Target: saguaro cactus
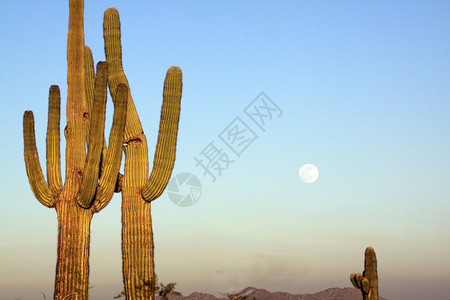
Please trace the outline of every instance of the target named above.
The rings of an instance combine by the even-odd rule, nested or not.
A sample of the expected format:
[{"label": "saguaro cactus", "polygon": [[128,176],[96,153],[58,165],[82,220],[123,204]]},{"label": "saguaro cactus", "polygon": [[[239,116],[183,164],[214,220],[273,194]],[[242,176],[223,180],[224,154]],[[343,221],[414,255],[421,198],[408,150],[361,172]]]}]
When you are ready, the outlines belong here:
[{"label": "saguaro cactus", "polygon": [[354,287],[360,289],[364,300],[378,300],[378,284],[377,265],[377,261],[375,252],[372,247],[367,247],[365,251],[364,270],[362,275],[359,273],[353,273],[350,275],[350,279]]},{"label": "saguaro cactus", "polygon": [[[33,112],[25,111],[23,120],[24,140],[24,153],[27,173],[32,190],[37,199],[45,206],[55,208],[58,220],[58,244],[54,299],[88,299],[90,225],[93,215],[107,205],[114,192],[122,154],[122,142],[126,119],[128,89],[126,85],[118,85],[115,95],[115,107],[108,148],[101,157],[105,142],[103,137],[107,86],[107,62],[100,62],[97,66],[97,73],[94,84],[94,73],[90,51],[84,44],[83,16],[84,6],[83,0],[70,0],[69,30],[67,51],[68,67],[67,125],[64,130],[66,141],[66,165],[64,186],[61,178],[60,155],[60,98],[59,87],[54,85],[50,88],[47,139],[47,183],[42,172],[36,147]],[[85,53],[88,63],[86,68],[85,61]],[[88,147],[86,152],[86,142]]]},{"label": "saguaro cactus", "polygon": [[[148,177],[149,167],[147,141],[129,90],[127,118],[124,140],[125,164],[123,179],[121,183],[122,199],[122,247],[124,286],[127,299],[153,299],[154,279],[154,251],[151,212],[151,201],[159,197],[165,188],[170,178],[175,159],[176,146],[182,88],[182,73],[179,67],[171,66],[167,72],[164,84],[163,100],[158,138],[151,175]],[[110,8],[105,11],[104,18],[104,34],[106,59],[109,67],[109,85],[112,95],[118,91],[114,88],[120,84],[128,84],[122,65],[120,22],[118,11],[114,8]]]}]

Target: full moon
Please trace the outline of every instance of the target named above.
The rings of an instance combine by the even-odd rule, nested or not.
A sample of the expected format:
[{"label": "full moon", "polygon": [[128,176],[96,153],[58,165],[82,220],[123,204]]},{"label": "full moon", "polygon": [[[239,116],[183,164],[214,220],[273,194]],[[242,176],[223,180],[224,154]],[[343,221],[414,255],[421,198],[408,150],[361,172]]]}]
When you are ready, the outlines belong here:
[{"label": "full moon", "polygon": [[319,176],[319,172],[317,167],[315,165],[311,164],[305,164],[299,168],[299,175],[301,180],[306,183],[313,183],[317,180]]}]

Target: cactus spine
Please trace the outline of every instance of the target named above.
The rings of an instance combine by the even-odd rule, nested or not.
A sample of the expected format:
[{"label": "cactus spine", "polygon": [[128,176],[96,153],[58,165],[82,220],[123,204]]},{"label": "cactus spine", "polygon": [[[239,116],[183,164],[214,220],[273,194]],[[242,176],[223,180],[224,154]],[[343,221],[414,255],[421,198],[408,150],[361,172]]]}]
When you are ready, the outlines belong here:
[{"label": "cactus spine", "polygon": [[360,289],[364,300],[378,300],[378,284],[377,265],[377,261],[375,252],[372,247],[367,247],[365,251],[364,270],[362,275],[359,273],[353,273],[350,275],[350,279],[354,287]]},{"label": "cactus spine", "polygon": [[[68,69],[67,124],[64,130],[66,141],[66,167],[64,184],[62,183],[60,161],[60,99],[59,86],[50,87],[47,138],[47,183],[41,170],[36,145],[33,112],[25,111],[23,121],[24,143],[24,154],[27,173],[32,190],[37,199],[45,206],[55,208],[58,220],[58,245],[54,299],[88,299],[90,225],[93,214],[101,210],[109,201],[113,195],[121,160],[123,134],[126,122],[127,100],[128,89],[126,85],[117,86],[113,120],[108,149],[104,151],[104,128],[107,80],[107,62],[100,62],[97,66],[97,73],[94,84],[94,72],[90,50],[84,44],[83,14],[84,10],[84,0],[69,0],[69,28],[67,49]],[[86,153],[86,142],[89,148]]]},{"label": "cactus spine", "polygon": [[[176,146],[182,88],[182,74],[179,67],[173,66],[167,71],[164,85],[163,100],[158,138],[151,175],[148,178],[149,166],[147,142],[134,104],[129,90],[128,93],[128,108],[124,139],[125,165],[123,180],[120,188],[122,192],[122,248],[124,287],[127,299],[153,299],[154,281],[154,252],[150,202],[160,196],[165,188],[170,178],[175,159]],[[110,8],[105,11],[103,24],[104,28],[105,52],[109,70],[109,82],[110,92],[114,95],[115,87],[121,84],[128,84],[122,65],[122,59],[120,33],[120,23],[118,11],[114,8]]]}]

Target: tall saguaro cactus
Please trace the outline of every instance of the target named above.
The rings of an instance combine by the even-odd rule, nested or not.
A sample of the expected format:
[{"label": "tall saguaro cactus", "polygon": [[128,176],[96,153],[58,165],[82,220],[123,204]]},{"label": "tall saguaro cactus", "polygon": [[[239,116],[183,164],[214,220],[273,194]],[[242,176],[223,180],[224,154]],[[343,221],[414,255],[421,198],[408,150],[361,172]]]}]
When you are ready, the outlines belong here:
[{"label": "tall saguaro cactus", "polygon": [[[33,114],[30,110],[25,112],[23,121],[24,139],[24,153],[27,173],[32,190],[37,199],[45,206],[55,208],[58,220],[58,244],[54,299],[88,299],[88,293],[90,225],[93,215],[107,205],[114,192],[122,154],[122,143],[126,119],[128,87],[120,84],[116,89],[113,122],[107,151],[104,151],[104,129],[107,86],[107,62],[98,62],[95,82],[91,51],[84,44],[83,16],[84,8],[84,0],[69,0],[69,28],[67,49],[68,69],[67,124],[64,130],[66,141],[66,164],[64,184],[62,183],[60,161],[60,95],[58,86],[50,87],[47,138],[47,183],[41,169],[36,146]],[[88,62],[86,66],[85,54]],[[86,142],[88,147],[86,152]]]},{"label": "tall saguaro cactus", "polygon": [[[122,247],[124,286],[127,299],[153,299],[154,279],[154,252],[151,213],[151,202],[162,194],[170,178],[175,159],[176,146],[182,88],[182,73],[179,67],[173,65],[167,72],[164,84],[163,100],[158,138],[151,175],[148,178],[149,166],[147,142],[136,109],[129,90],[127,118],[124,140],[125,164],[123,179],[121,183],[122,197]],[[111,94],[119,92],[114,88],[120,84],[128,84],[122,65],[120,22],[118,11],[114,8],[110,8],[105,11],[104,18],[104,34],[106,59],[109,69],[109,85]]]},{"label": "tall saguaro cactus", "polygon": [[367,247],[365,251],[364,270],[362,275],[359,273],[353,273],[350,275],[350,279],[355,288],[360,289],[364,300],[378,300],[378,285],[377,262],[376,255],[373,247]]}]

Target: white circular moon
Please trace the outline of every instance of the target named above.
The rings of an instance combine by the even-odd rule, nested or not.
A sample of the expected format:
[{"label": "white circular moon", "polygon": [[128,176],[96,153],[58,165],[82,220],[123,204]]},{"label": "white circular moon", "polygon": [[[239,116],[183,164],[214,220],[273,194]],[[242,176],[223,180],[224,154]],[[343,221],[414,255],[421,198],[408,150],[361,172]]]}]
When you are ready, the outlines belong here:
[{"label": "white circular moon", "polygon": [[299,168],[299,175],[301,180],[306,183],[313,183],[317,180],[319,176],[319,172],[317,167],[315,165],[311,164],[305,164]]}]

